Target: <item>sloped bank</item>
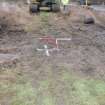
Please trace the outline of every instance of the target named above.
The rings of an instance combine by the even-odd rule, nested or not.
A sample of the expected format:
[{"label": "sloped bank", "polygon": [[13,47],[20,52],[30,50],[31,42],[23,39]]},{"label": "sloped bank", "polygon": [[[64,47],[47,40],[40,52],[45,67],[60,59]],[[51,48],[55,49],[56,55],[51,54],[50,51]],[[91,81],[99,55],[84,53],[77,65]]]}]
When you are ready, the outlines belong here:
[{"label": "sloped bank", "polygon": [[103,5],[104,6],[100,5],[94,5],[89,7],[91,8],[93,13],[97,19],[100,23],[102,25],[105,27],[105,17],[104,19],[105,15],[105,6]]}]

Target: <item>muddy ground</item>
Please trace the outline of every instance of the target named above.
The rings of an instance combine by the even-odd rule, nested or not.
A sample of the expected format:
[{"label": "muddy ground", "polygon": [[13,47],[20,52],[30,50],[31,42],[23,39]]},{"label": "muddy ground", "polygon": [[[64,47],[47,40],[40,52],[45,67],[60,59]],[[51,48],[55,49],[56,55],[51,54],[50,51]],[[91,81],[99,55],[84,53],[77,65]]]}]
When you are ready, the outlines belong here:
[{"label": "muddy ground", "polygon": [[[10,5],[5,9],[1,4],[0,21],[0,82],[1,87],[0,94],[0,105],[43,105],[85,105],[104,105],[105,101],[96,102],[95,99],[91,100],[91,96],[89,101],[86,93],[86,99],[84,98],[85,96],[78,98],[77,94],[70,92],[76,90],[69,87],[73,84],[77,87],[79,86],[75,83],[78,79],[89,80],[94,79],[92,80],[105,81],[105,29],[104,25],[98,24],[99,20],[94,24],[84,24],[83,22],[84,18],[88,13],[89,17],[92,13],[90,13],[91,10],[84,9],[81,7],[73,8],[69,16],[66,16],[60,13],[42,12],[38,14],[34,15],[30,15],[28,12],[28,7],[19,5],[19,6]],[[61,51],[56,51],[50,52],[50,56],[48,58],[45,54],[45,52],[38,52],[36,49],[40,47],[40,43],[39,38],[44,36],[50,36],[56,38],[71,38],[71,41],[64,42],[60,42],[59,47]],[[29,100],[33,99],[32,104],[30,100],[26,103],[27,98],[22,99],[27,93],[20,94],[25,88],[28,91]],[[36,95],[30,94],[35,89]],[[18,96],[18,92],[16,93],[11,90],[15,90],[20,92]],[[22,89],[18,90],[17,88],[21,87],[22,85]],[[69,92],[73,94],[70,97]],[[32,89],[28,90],[30,88],[30,84]],[[39,97],[34,99],[33,97]],[[87,82],[82,83],[88,84]],[[27,84],[23,86],[22,84]],[[90,94],[92,92],[89,90]],[[95,82],[91,82],[92,84]],[[75,88],[78,90],[80,89]],[[47,98],[43,97],[46,96]],[[101,97],[101,95],[98,96]],[[99,95],[94,95],[97,96]]]}]

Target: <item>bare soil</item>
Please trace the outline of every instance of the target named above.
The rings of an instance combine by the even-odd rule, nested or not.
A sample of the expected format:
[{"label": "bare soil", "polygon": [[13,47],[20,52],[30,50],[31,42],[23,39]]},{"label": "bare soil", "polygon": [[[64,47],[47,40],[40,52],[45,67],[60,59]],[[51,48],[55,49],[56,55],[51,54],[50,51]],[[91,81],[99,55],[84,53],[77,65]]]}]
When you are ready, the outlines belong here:
[{"label": "bare soil", "polygon": [[[16,68],[20,68],[19,72],[16,74],[21,75],[27,76],[27,80],[30,80],[33,86],[37,88],[38,82],[38,81],[43,80],[50,77],[56,79],[61,73],[63,68],[64,69],[68,71],[68,72],[75,73],[80,76],[82,76],[88,78],[96,78],[105,79],[105,27],[102,25],[97,23],[95,24],[84,24],[83,21],[85,16],[87,15],[95,17],[95,15],[89,10],[78,7],[79,8],[72,7],[71,12],[69,16],[63,16],[65,15],[59,13],[41,12],[40,14],[32,15],[28,14],[27,6],[22,7],[17,6],[15,7],[8,4],[8,6],[7,10],[4,9],[0,10],[0,66],[1,70],[0,71],[3,72],[3,68],[10,69]],[[39,42],[38,38],[42,37],[43,36],[49,36],[57,38],[70,38],[73,40],[66,42],[60,42],[60,51],[56,51],[52,52],[51,53],[50,57],[47,57],[44,52],[39,52],[35,50],[40,47],[39,46]],[[1,103],[5,103],[5,101],[1,101]],[[9,76],[8,80],[11,79]],[[5,104],[9,105],[8,103]],[[13,8],[15,9],[10,9]],[[96,20],[99,21],[101,20]]]},{"label": "bare soil", "polygon": [[[104,53],[105,55],[105,27],[100,25],[101,24],[89,24],[87,25],[83,23],[83,20],[86,15],[95,17],[90,10],[84,9],[80,7],[75,8],[75,6],[71,8],[71,12],[70,16],[64,16],[63,14],[57,13],[58,14],[52,13],[42,13],[35,15],[30,15],[28,12],[27,7],[20,7],[16,5],[16,7],[12,6],[8,4],[9,5],[5,5],[8,6],[6,10],[2,8],[0,17],[1,22],[0,25],[0,53],[1,55],[5,54],[5,58],[12,54],[18,55],[20,60],[21,57],[23,58],[20,61],[20,64],[25,63],[25,65],[30,66],[26,69],[31,68],[32,70],[34,69],[38,69],[37,66],[40,67],[42,64],[40,65],[41,62],[43,62],[43,66],[50,63],[53,66],[58,64],[63,65],[61,64],[67,65],[69,69],[74,71],[79,72],[85,75],[94,76],[104,76],[104,72],[105,58]],[[42,36],[51,36],[57,38],[63,38],[67,37],[73,39],[69,42],[61,43],[60,44],[61,51],[52,53],[50,57],[45,57],[47,56],[42,53],[38,52],[36,52],[36,48],[40,47],[37,45],[38,39],[36,38],[40,38]],[[10,8],[14,8],[13,12]],[[40,63],[38,65],[37,59]],[[36,62],[34,66],[32,63]],[[45,59],[46,64],[43,61]],[[31,62],[31,65],[27,63]]]}]

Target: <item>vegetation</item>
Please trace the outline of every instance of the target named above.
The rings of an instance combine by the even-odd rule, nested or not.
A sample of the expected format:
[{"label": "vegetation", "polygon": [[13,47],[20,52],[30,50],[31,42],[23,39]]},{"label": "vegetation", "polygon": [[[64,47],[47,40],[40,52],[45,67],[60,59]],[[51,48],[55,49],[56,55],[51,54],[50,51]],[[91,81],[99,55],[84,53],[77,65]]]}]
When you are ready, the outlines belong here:
[{"label": "vegetation", "polygon": [[[22,76],[17,76],[15,83],[10,83],[10,81],[4,82],[5,81],[0,82],[0,100],[4,98],[4,99],[8,96],[10,96],[10,98],[11,99],[7,100],[10,104],[11,105],[50,105],[60,105],[58,104],[69,105],[104,105],[105,103],[104,98],[105,100],[105,82],[101,80],[87,79],[85,79],[76,75],[71,73],[64,70],[61,70],[61,74],[57,76],[57,74],[54,79],[51,75],[51,71],[52,72],[51,68],[49,68],[48,78],[43,80],[39,80],[37,81],[38,85],[37,86],[33,86],[30,81],[30,80],[27,81],[26,77]],[[7,74],[7,72],[3,73],[6,74]]]}]

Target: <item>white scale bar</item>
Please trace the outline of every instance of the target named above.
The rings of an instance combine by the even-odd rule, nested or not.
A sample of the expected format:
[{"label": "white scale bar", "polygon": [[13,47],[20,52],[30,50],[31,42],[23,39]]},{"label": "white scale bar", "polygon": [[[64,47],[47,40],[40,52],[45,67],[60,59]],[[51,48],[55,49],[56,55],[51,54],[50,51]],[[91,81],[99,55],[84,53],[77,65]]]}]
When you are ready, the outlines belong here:
[{"label": "white scale bar", "polygon": [[70,41],[72,39],[70,38],[56,38],[56,40],[61,41],[59,40],[64,41],[62,40],[66,41]]},{"label": "white scale bar", "polygon": [[[70,38],[56,38],[54,39],[56,40],[64,40],[67,41],[65,40],[69,41],[72,39]],[[37,39],[53,39],[55,38],[39,38]]]},{"label": "white scale bar", "polygon": [[[58,43],[58,41],[70,41],[72,39],[70,38],[56,38],[56,42],[57,48],[48,49],[48,46],[46,45],[44,45],[44,49],[40,49],[38,48],[35,50],[40,51],[45,51],[46,55],[46,56],[50,56],[49,50],[50,51],[59,50]],[[41,39],[45,39],[43,38],[38,38]],[[47,39],[49,39],[48,37]]]},{"label": "white scale bar", "polygon": [[[56,48],[52,48],[50,49],[46,49],[50,51],[58,50],[60,50]],[[38,48],[35,50],[40,51],[45,51],[45,49],[40,49]]]},{"label": "white scale bar", "polygon": [[50,56],[49,52],[48,47],[47,45],[44,45],[45,52],[47,56]]}]

